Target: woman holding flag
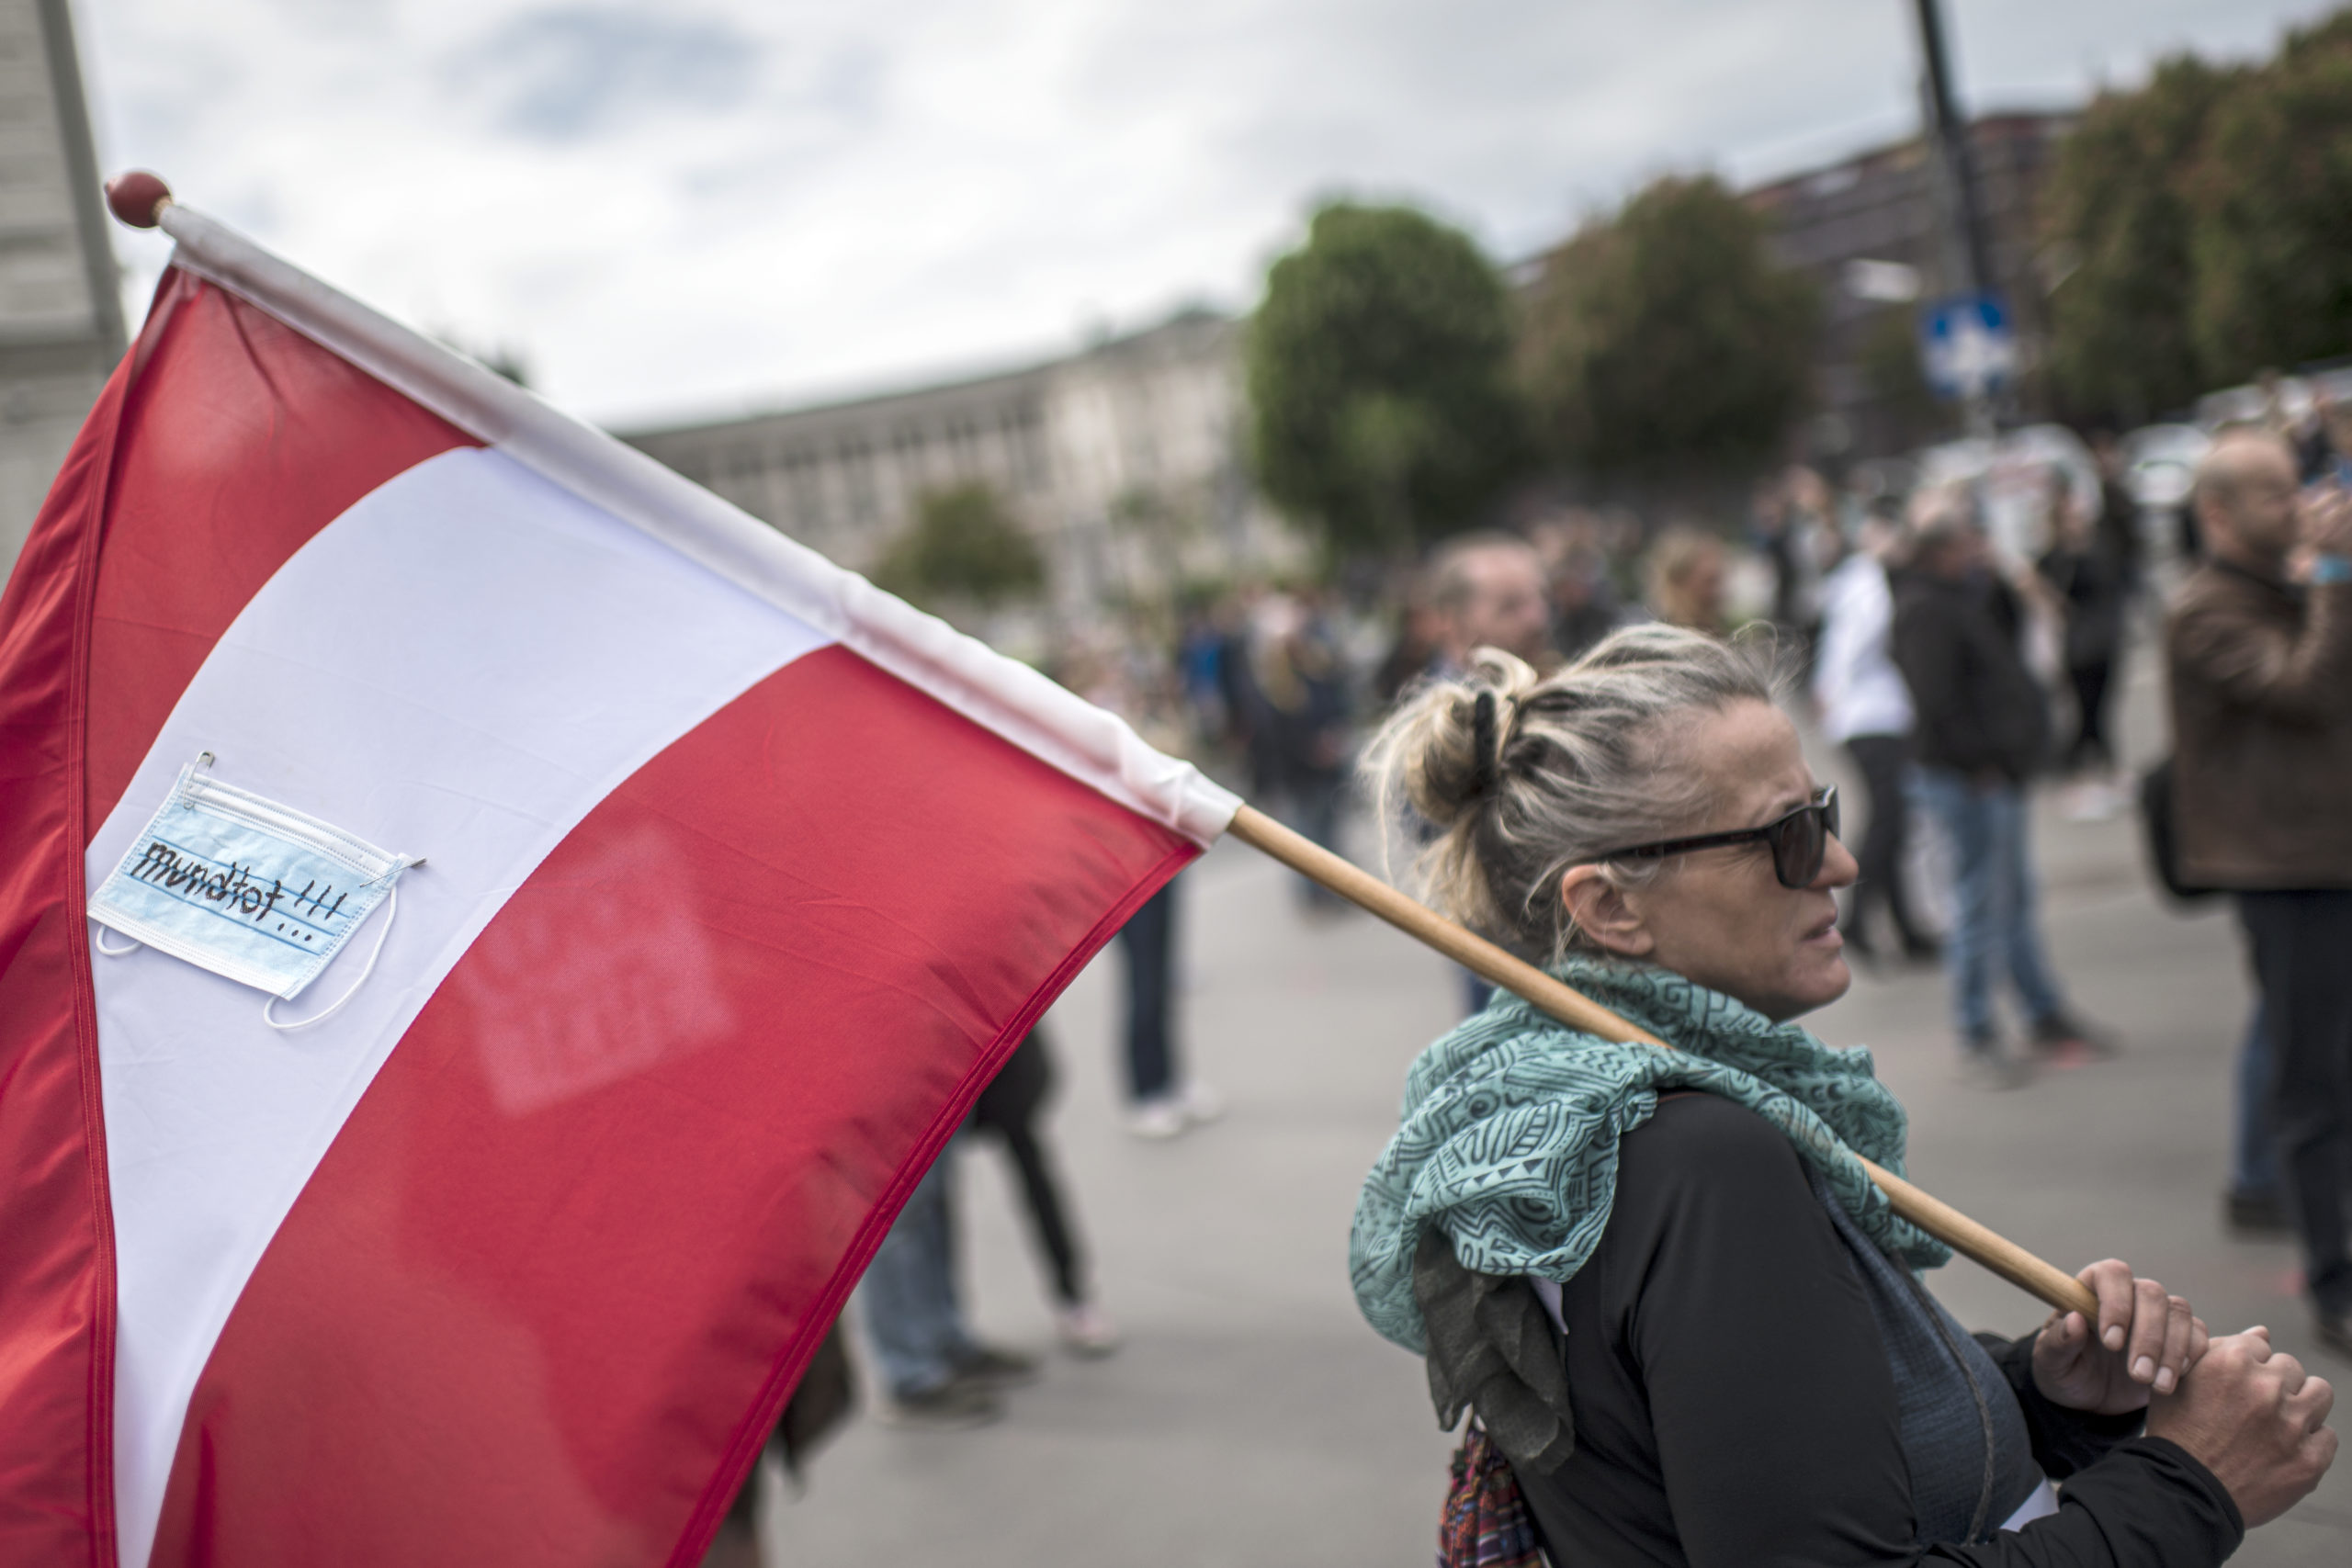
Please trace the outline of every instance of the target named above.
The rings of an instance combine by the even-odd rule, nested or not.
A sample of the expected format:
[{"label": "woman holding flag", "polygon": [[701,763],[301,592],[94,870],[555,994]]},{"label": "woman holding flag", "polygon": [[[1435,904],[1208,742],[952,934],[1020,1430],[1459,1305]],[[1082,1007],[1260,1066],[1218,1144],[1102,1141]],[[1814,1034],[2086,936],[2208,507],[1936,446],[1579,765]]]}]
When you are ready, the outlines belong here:
[{"label": "woman holding flag", "polygon": [[1854,880],[1834,790],[1817,788],[1767,682],[1741,651],[1694,632],[1648,626],[1621,632],[1550,678],[1490,649],[1465,678],[1429,685],[1389,721],[1370,755],[1386,805],[1402,798],[1440,829],[1423,865],[1442,908],[1661,1037],[1672,1049],[1578,1034],[1508,994],[1429,1048],[1408,1075],[1402,1127],[1368,1178],[1356,1216],[1351,1259],[1360,1305],[1384,1336],[1426,1355],[1442,1421],[1475,1410],[1449,1506],[1447,1562],[1532,1562],[1539,1543],[1560,1563],[2212,1564],[2313,1488],[2334,1456],[2329,1386],[2270,1348],[2264,1329],[2212,1339],[2182,1301],[2112,1259],[2082,1270],[2098,1314],[2059,1313],[2024,1340],[1972,1339],[1917,1282],[1946,1250],[1893,1212],[1860,1159],[1901,1169],[1906,1119],[1861,1050],[1831,1050],[1792,1021],[1848,988],[1833,890]]}]

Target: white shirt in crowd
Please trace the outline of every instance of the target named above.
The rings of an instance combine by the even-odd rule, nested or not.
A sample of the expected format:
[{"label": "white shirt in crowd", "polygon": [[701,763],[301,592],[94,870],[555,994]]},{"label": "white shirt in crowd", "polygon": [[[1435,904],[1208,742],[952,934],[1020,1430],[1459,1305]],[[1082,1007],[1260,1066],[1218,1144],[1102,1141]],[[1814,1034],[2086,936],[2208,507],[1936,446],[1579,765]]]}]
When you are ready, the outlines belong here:
[{"label": "white shirt in crowd", "polygon": [[1915,720],[1909,694],[1889,651],[1893,606],[1890,584],[1883,565],[1872,556],[1858,551],[1839,565],[1822,583],[1823,626],[1815,660],[1814,692],[1821,709],[1825,738],[1840,745],[1856,735],[1909,735]]}]

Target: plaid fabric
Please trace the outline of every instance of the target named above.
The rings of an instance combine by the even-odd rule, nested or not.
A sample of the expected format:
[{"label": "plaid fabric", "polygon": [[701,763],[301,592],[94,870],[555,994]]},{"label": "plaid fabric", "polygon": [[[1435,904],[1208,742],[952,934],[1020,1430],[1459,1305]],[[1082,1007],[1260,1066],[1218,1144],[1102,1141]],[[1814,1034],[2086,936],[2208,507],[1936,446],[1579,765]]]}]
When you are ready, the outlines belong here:
[{"label": "plaid fabric", "polygon": [[1452,1460],[1452,1478],[1442,1517],[1436,1568],[1545,1568],[1532,1518],[1509,1462],[1475,1419],[1466,1424],[1464,1435]]}]

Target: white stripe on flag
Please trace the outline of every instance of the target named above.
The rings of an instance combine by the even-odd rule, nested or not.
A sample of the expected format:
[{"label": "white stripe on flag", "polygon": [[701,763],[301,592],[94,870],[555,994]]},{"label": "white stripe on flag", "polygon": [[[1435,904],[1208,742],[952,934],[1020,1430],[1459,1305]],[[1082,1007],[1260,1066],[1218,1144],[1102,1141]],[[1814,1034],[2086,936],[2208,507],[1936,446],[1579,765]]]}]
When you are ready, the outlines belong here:
[{"label": "white stripe on flag", "polygon": [[606,434],[544,403],[527,390],[343,295],[200,212],[174,202],[163,209],[160,226],[178,243],[175,264],[245,298],[457,426],[507,451],[517,460],[784,610],[970,719],[1132,810],[1208,845],[1223,833],[1242,802],[1187,762],[1147,747],[1125,721],[1066,691],[1043,675],[881,591]]},{"label": "white stripe on flag", "polygon": [[[375,973],[343,1011],[313,1030],[279,1034],[262,1023],[263,994],[154,952],[94,959],[119,1294],[116,1374],[117,1518],[123,1563],[145,1563],[191,1388],[252,1269],[347,1115],[418,1010],[506,898],[582,817],[646,761],[754,682],[829,638],[492,450],[463,448],[424,462],[368,495],[295,555],[240,615],[197,675],[85,857],[90,886],[104,879],[168,791],[180,766],[209,750],[218,775],[428,862],[402,880],[398,918]],[[305,1017],[343,993],[378,937],[372,922],[302,998],[280,1012]]]}]

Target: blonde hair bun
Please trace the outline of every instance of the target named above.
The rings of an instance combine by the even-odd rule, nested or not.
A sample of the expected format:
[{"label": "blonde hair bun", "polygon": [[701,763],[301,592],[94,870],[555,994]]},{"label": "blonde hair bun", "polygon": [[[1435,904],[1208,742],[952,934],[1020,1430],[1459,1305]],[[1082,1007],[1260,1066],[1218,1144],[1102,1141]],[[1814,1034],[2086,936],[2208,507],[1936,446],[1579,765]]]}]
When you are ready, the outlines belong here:
[{"label": "blonde hair bun", "polygon": [[[1606,851],[1679,832],[1706,808],[1703,785],[1674,755],[1690,720],[1745,700],[1772,702],[1772,685],[1760,661],[1746,649],[1696,631],[1655,624],[1620,629],[1572,663],[1546,676],[1498,649],[1481,649],[1460,675],[1430,680],[1408,694],[1368,747],[1363,765],[1392,837],[1401,823],[1419,818],[1417,869],[1429,898],[1455,919],[1530,956],[1557,955],[1576,938],[1558,888],[1562,874]],[[1648,879],[1661,868],[1654,863],[1608,865],[1606,874],[1624,886]]]}]

